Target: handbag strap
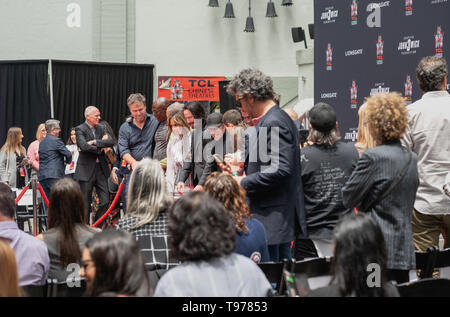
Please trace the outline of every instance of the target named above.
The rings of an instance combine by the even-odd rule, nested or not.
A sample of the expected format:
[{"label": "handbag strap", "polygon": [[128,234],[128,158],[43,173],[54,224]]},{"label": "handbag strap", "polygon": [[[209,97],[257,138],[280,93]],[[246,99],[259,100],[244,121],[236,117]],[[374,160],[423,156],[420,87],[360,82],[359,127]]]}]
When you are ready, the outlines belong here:
[{"label": "handbag strap", "polygon": [[412,155],[411,151],[407,150],[409,155],[408,157],[408,161],[403,168],[400,174],[397,175],[393,180],[388,188],[376,199],[366,208],[365,207],[364,212],[366,212],[372,209],[372,207],[376,205],[392,192],[392,191],[396,185],[400,182],[406,173],[408,169],[412,159]]}]

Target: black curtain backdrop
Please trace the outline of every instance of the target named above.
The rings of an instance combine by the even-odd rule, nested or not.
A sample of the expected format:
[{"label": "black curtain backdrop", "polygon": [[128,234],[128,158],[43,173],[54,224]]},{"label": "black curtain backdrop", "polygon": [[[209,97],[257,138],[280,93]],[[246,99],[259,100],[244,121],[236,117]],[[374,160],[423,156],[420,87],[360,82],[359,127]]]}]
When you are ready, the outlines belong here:
[{"label": "black curtain backdrop", "polygon": [[151,105],[153,101],[153,73],[154,65],[101,63],[91,62],[59,61],[52,59],[53,88],[55,119],[61,120],[62,138],[66,143],[71,127],[75,127],[85,121],[84,114],[85,108],[90,105],[96,106],[101,111],[101,117],[109,123],[117,137],[119,128],[129,113],[126,101],[129,95],[133,93],[141,93],[146,97],[147,111],[151,114]]},{"label": "black curtain backdrop", "polygon": [[36,129],[39,124],[45,122],[50,116],[50,107],[49,96],[47,92],[48,74],[48,60],[35,60],[31,61],[0,61],[0,147],[5,143],[8,129],[13,126],[21,127],[24,137],[22,144],[27,148],[30,143],[35,140]]}]

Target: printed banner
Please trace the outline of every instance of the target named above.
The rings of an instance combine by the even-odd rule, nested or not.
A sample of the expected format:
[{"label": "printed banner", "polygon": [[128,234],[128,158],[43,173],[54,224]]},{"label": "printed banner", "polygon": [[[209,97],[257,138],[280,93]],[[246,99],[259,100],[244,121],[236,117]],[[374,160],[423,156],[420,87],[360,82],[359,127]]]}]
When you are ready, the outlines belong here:
[{"label": "printed banner", "polygon": [[220,101],[219,94],[219,81],[225,81],[226,77],[180,77],[158,76],[158,97],[164,97],[172,101]]},{"label": "printed banner", "polygon": [[434,55],[449,58],[450,17],[450,0],[393,0],[389,1],[359,0],[315,0],[315,102],[326,102],[335,108],[342,138],[349,142],[355,142],[357,137],[358,117],[358,109],[363,104],[366,97],[379,93],[397,91],[404,96],[409,104],[421,98],[422,92],[417,82],[415,71],[418,63],[422,57]]}]

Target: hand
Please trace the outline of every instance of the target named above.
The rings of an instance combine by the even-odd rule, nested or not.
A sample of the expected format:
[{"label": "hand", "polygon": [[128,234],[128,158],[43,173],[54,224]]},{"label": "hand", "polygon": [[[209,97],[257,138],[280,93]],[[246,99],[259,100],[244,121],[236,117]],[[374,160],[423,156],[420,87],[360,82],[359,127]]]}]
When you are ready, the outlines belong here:
[{"label": "hand", "polygon": [[95,140],[92,140],[87,142],[89,145],[94,145],[95,144]]},{"label": "hand", "polygon": [[111,178],[114,183],[118,185],[118,178],[116,172],[116,171],[114,168],[111,172]]},{"label": "hand", "polygon": [[185,188],[185,186],[184,182],[179,182],[176,186],[175,188],[178,193],[181,194],[182,194]]},{"label": "hand", "polygon": [[240,186],[242,179],[244,179],[246,177],[245,173],[241,176],[233,176],[233,177],[238,183]]},{"label": "hand", "polygon": [[203,192],[204,191],[204,187],[202,185],[198,185],[192,190],[194,191],[198,191]]},{"label": "hand", "polygon": [[232,171],[232,173],[237,172],[240,170],[242,162],[238,153],[234,153],[232,154],[226,154],[224,157],[224,162],[229,166]]},{"label": "hand", "polygon": [[132,169],[136,169],[135,168],[139,162],[140,161],[132,160],[134,161],[130,163],[132,168]]},{"label": "hand", "polygon": [[102,138],[102,140],[107,140],[108,139],[108,135],[106,133]]}]

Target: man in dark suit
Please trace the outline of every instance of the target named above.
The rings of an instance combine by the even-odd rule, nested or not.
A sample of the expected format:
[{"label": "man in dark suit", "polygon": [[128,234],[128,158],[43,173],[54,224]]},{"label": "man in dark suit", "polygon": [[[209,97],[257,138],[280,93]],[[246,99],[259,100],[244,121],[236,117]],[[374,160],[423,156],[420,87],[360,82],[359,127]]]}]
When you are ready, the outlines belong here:
[{"label": "man in dark suit", "polygon": [[106,211],[109,203],[109,194],[107,184],[107,180],[110,173],[105,154],[102,148],[111,147],[114,145],[114,140],[107,134],[103,125],[99,124],[100,116],[100,112],[95,106],[88,106],[85,111],[85,115],[86,121],[75,128],[77,144],[80,149],[80,152],[74,177],[78,182],[85,199],[86,209],[86,220],[89,224],[89,216],[91,207],[92,195],[92,191],[94,186],[99,197],[99,207],[95,217],[94,221],[98,220]]},{"label": "man in dark suit", "polygon": [[203,107],[199,102],[190,102],[185,105],[184,111],[184,115],[188,123],[193,129],[191,140],[191,151],[189,159],[183,162],[183,167],[178,175],[176,180],[177,184],[176,189],[179,192],[183,192],[184,188],[184,183],[191,173],[195,191],[199,190],[200,191],[204,189],[200,182],[206,162],[206,158],[203,154],[205,146],[212,140],[209,132],[206,128],[207,113]]},{"label": "man in dark suit", "polygon": [[228,86],[227,92],[235,96],[242,109],[252,117],[255,125],[248,138],[244,168],[246,175],[235,177],[247,192],[251,211],[257,219],[263,223],[266,229],[271,261],[277,262],[284,258],[291,258],[290,242],[294,240],[296,230],[307,235],[301,178],[300,151],[297,130],[292,120],[274,101],[273,81],[257,69],[245,69],[235,76]]},{"label": "man in dark suit", "polygon": [[38,179],[48,199],[50,196],[50,191],[53,184],[59,179],[63,178],[65,174],[65,163],[70,164],[72,160],[72,156],[70,152],[59,137],[59,134],[61,130],[60,125],[60,121],[52,119],[45,121],[45,127],[48,135],[43,139],[39,145],[39,164]]}]

